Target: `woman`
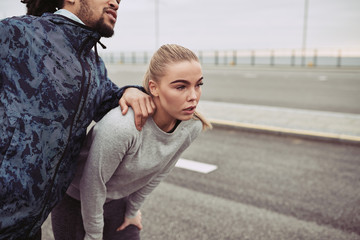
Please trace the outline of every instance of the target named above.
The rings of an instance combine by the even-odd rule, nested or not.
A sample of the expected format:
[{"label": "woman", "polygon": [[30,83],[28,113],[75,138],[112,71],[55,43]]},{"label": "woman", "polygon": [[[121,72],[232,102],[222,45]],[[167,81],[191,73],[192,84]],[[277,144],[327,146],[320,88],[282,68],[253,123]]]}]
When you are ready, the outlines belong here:
[{"label": "woman", "polygon": [[174,44],[162,46],[153,56],[144,78],[144,88],[151,95],[156,106],[156,113],[148,119],[141,131],[137,131],[133,123],[134,119],[134,114],[122,115],[120,108],[116,108],[109,112],[101,121],[97,123],[89,133],[80,155],[80,163],[76,177],[67,191],[67,195],[59,205],[52,211],[52,221],[54,233],[56,240],[65,239],[141,239],[138,231],[142,229],[140,208],[146,197],[174,167],[180,156],[199,134],[202,129],[211,128],[211,124],[195,111],[200,98],[203,81],[201,66],[196,55],[188,49]]}]

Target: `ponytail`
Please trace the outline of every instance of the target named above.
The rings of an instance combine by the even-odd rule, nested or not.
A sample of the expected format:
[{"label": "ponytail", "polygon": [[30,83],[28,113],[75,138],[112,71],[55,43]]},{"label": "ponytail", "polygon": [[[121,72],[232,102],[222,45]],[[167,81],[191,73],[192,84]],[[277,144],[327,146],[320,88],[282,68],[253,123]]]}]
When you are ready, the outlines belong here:
[{"label": "ponytail", "polygon": [[203,115],[196,111],[195,110],[194,117],[192,118],[200,120],[202,122],[203,126],[203,130],[208,130],[212,129],[212,125],[209,120],[206,119]]},{"label": "ponytail", "polygon": [[41,16],[44,13],[48,12],[53,13],[59,9],[63,7],[64,1],[62,0],[21,0],[22,3],[26,4],[27,10],[27,15]]}]

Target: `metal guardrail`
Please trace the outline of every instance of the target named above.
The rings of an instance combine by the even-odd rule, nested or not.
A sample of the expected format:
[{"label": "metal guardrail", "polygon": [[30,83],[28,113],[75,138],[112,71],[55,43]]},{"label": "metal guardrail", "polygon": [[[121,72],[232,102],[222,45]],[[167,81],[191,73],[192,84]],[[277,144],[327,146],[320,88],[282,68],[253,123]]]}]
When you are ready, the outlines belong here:
[{"label": "metal guardrail", "polygon": [[[334,67],[353,67],[360,68],[360,50],[321,50],[315,49],[304,52],[301,50],[283,50],[244,50],[222,51],[218,50],[210,51],[197,51],[197,54],[202,64],[211,65],[226,65],[239,66],[244,65],[249,66],[286,66],[315,67],[319,66]],[[100,52],[102,59],[107,63],[134,64],[148,64],[153,53],[149,51],[137,52]]]}]

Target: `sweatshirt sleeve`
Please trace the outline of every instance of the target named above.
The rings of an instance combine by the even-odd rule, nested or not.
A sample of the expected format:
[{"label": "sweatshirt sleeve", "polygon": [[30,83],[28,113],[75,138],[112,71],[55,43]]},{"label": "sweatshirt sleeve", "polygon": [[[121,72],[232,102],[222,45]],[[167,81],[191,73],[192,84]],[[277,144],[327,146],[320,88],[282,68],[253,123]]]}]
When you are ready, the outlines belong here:
[{"label": "sweatshirt sleeve", "polygon": [[129,218],[132,218],[136,216],[137,212],[141,207],[146,198],[160,183],[171,171],[175,166],[176,163],[179,157],[175,157],[174,159],[170,161],[164,169],[146,185],[142,188],[135,192],[130,195],[129,196],[127,202],[125,216]]},{"label": "sweatshirt sleeve", "polygon": [[134,121],[129,117],[122,116],[120,108],[116,108],[104,117],[102,121],[95,125],[92,136],[92,142],[79,186],[80,190],[81,209],[85,231],[86,232],[85,239],[102,239],[104,223],[103,216],[103,206],[106,200],[107,189],[106,184],[114,173],[121,162],[127,150],[131,147],[131,143],[134,137],[135,127],[127,121]]}]

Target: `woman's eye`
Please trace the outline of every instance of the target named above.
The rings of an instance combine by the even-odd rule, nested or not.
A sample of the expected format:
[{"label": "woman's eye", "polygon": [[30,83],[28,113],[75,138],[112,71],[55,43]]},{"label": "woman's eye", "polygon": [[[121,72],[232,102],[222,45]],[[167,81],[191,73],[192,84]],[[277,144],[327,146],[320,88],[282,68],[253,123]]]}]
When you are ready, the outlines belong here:
[{"label": "woman's eye", "polygon": [[195,86],[199,87],[203,85],[203,82],[199,83]]},{"label": "woman's eye", "polygon": [[177,86],[176,89],[180,90],[185,89],[185,86]]}]

